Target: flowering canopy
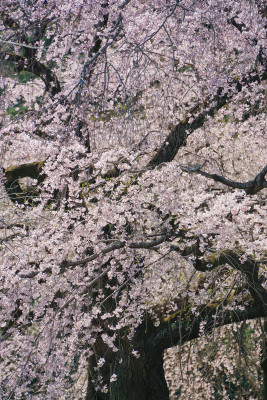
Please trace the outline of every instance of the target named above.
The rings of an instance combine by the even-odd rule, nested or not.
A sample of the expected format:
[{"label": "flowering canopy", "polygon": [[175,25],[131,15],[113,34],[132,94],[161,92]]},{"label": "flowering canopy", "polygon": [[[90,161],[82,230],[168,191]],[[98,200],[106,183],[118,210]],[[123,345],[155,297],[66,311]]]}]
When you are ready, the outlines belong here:
[{"label": "flowering canopy", "polygon": [[142,357],[142,352],[134,340],[139,331],[146,337],[146,353],[162,350],[190,340],[221,325],[266,315],[266,214],[266,128],[264,87],[266,78],[266,12],[264,2],[248,0],[171,1],[165,0],[133,1],[44,0],[24,1],[3,0],[0,6],[1,95],[1,278],[0,301],[1,341],[1,394],[2,398],[61,398],[71,398],[71,391],[84,368],[95,393],[101,398],[116,385],[119,365],[126,360],[117,356],[128,340],[130,357]]}]

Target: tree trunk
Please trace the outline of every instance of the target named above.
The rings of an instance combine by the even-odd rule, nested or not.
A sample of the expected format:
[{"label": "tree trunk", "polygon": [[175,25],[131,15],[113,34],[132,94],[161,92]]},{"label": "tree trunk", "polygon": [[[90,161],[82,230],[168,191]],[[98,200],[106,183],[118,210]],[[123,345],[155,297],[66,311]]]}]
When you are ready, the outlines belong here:
[{"label": "tree trunk", "polygon": [[[86,400],[169,400],[169,393],[164,373],[163,362],[163,353],[159,352],[152,354],[147,352],[144,340],[145,333],[139,335],[132,341],[121,339],[118,352],[111,352],[102,341],[96,344],[96,357],[98,360],[102,357],[106,359],[105,365],[100,369],[103,377],[103,385],[107,383],[108,395],[99,391],[95,392],[95,383],[91,381],[96,380],[95,367],[97,363],[96,359],[90,361],[90,367],[87,394]],[[114,382],[110,382],[110,378],[113,374],[117,374],[117,380]],[[139,357],[137,359],[132,352],[134,350],[138,352]]]},{"label": "tree trunk", "polygon": [[169,394],[164,374],[163,363],[163,358],[160,353],[156,359],[149,359],[143,353],[138,359],[131,358],[130,360],[125,359],[117,370],[118,380],[111,385],[110,396],[110,400],[169,400]]}]

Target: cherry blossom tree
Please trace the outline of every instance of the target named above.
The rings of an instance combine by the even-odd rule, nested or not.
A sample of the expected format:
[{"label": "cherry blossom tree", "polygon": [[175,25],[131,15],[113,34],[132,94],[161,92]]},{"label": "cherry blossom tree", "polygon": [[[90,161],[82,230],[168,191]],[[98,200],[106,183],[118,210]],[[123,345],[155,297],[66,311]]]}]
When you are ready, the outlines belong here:
[{"label": "cherry blossom tree", "polygon": [[[154,0],[144,1],[124,0],[88,1],[45,0],[23,1],[3,0],[0,5],[1,98],[1,249],[0,330],[1,395],[2,399],[76,399],[78,389],[85,399],[169,399],[169,392],[164,373],[164,351],[177,345],[184,356],[177,367],[182,369],[191,342],[199,337],[200,349],[205,349],[206,340],[217,343],[214,331],[220,327],[228,332],[240,323],[267,317],[266,264],[267,238],[266,234],[267,188],[265,95],[266,71],[266,8],[264,1],[248,0]],[[195,369],[192,375],[203,394],[215,395],[211,372],[204,377]],[[265,352],[258,345],[257,356],[262,351],[262,369],[266,390],[267,378]],[[262,344],[264,349],[267,331],[262,323]],[[185,379],[183,390],[187,399],[190,392]]]}]

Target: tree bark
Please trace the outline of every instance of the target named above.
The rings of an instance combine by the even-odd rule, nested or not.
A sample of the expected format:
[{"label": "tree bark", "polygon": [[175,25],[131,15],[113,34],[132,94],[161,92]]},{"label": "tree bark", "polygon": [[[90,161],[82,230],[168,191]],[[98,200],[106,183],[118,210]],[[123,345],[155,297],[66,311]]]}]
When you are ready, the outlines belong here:
[{"label": "tree bark", "polygon": [[[147,351],[146,346],[146,334],[141,328],[132,341],[123,337],[120,340],[118,352],[112,352],[99,340],[95,347],[96,353],[96,357],[91,358],[90,363],[88,384],[86,400],[169,400],[169,392],[164,373],[163,360],[163,352],[156,351],[152,353]],[[106,358],[106,362],[101,370],[103,378],[103,382],[109,382],[112,375],[117,374],[117,381],[111,382],[108,388],[109,393],[102,393],[99,391],[95,392],[95,381],[97,373],[95,372],[96,360],[102,357]],[[131,352],[134,350],[138,352],[138,358]]]},{"label": "tree bark", "polygon": [[[244,311],[226,312],[223,319],[218,318],[214,324],[214,315],[216,310],[206,310],[200,314],[198,318],[185,312],[179,318],[179,314],[167,322],[162,323],[156,328],[151,320],[147,320],[137,329],[136,333],[132,339],[127,339],[127,331],[121,331],[114,344],[119,350],[114,352],[98,337],[94,346],[95,355],[90,358],[89,364],[87,396],[85,400],[169,400],[169,394],[168,387],[165,378],[163,364],[163,353],[165,349],[181,344],[199,337],[200,329],[200,325],[203,320],[207,321],[207,330],[211,330],[218,326],[230,324],[260,317],[266,316],[266,308],[252,306]],[[102,386],[107,384],[107,394],[95,389],[97,385]],[[105,364],[97,371],[97,363],[101,358],[105,358]],[[110,382],[110,378],[114,373],[118,379],[114,382]],[[138,359],[134,356],[133,351],[138,352]],[[101,382],[99,385],[98,380],[101,373]],[[267,367],[265,384],[267,384]]]}]

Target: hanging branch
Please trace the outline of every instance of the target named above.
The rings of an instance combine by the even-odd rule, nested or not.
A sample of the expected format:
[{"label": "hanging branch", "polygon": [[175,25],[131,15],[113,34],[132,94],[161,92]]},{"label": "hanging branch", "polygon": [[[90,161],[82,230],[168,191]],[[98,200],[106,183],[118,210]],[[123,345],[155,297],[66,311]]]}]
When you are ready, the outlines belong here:
[{"label": "hanging branch", "polygon": [[[182,344],[186,342],[199,337],[201,323],[205,320],[205,331],[210,332],[216,327],[255,318],[266,317],[267,309],[267,291],[261,284],[258,276],[259,270],[257,261],[248,258],[245,262],[241,262],[240,257],[241,256],[230,250],[225,250],[211,255],[204,259],[198,260],[199,264],[197,270],[207,271],[222,265],[226,264],[239,271],[244,275],[247,283],[247,288],[252,299],[244,308],[244,303],[243,298],[238,310],[238,306],[233,310],[223,310],[224,307],[227,302],[225,298],[221,300],[214,307],[214,303],[209,303],[199,306],[197,312],[192,313],[188,305],[181,310],[166,318],[162,321],[158,327],[152,326],[150,334],[148,337],[148,344],[147,351],[156,352],[162,351],[177,344]],[[218,313],[220,307],[222,312]]]}]

